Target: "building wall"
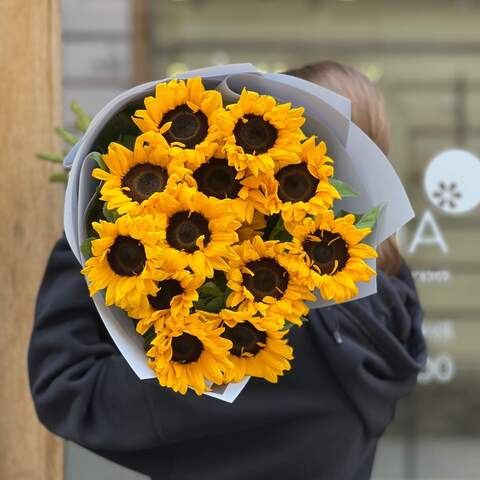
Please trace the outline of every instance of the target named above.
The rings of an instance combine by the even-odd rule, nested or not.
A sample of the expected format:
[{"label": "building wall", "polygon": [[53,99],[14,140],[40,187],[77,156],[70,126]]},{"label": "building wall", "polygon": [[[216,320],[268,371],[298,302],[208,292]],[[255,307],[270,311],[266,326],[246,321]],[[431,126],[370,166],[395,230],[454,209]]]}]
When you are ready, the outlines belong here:
[{"label": "building wall", "polygon": [[132,24],[132,6],[130,0],[81,0],[62,0],[63,74],[64,98],[64,114],[67,124],[73,120],[68,106],[72,100],[76,100],[89,114],[93,115],[110,100],[119,93],[132,85]]}]

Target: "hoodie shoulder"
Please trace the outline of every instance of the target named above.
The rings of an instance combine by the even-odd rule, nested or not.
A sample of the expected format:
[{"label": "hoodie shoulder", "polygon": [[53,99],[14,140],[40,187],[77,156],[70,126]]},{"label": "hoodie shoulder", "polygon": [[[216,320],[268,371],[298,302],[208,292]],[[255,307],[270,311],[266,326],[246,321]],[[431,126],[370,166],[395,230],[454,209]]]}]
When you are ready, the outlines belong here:
[{"label": "hoodie shoulder", "polygon": [[318,343],[344,391],[363,420],[367,431],[373,436],[378,436],[383,432],[393,418],[396,403],[399,399],[412,391],[415,386],[417,377],[426,360],[427,352],[422,330],[423,312],[409,267],[403,260],[401,270],[397,276],[388,276],[379,271],[377,282],[377,293],[365,298],[326,308],[315,310],[310,313],[310,326]]}]

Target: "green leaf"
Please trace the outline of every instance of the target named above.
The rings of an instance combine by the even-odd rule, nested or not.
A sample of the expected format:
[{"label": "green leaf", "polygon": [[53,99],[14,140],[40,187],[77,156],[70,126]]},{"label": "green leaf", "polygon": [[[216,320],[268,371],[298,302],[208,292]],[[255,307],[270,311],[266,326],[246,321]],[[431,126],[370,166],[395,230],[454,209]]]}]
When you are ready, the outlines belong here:
[{"label": "green leaf", "polygon": [[91,156],[96,162],[100,169],[101,168],[103,170],[108,172],[109,170],[102,158],[102,155],[98,152],[93,152],[91,155]]},{"label": "green leaf", "polygon": [[193,302],[193,308],[196,310],[205,310],[206,300],[210,300],[212,298],[210,297],[207,298],[199,298],[197,301]]},{"label": "green leaf", "polygon": [[92,241],[96,239],[95,237],[90,237],[86,239],[85,239],[80,248],[82,253],[86,259],[92,256],[91,247],[92,249]]},{"label": "green leaf", "polygon": [[115,223],[119,216],[117,212],[109,209],[108,210],[107,205],[108,204],[104,203],[102,209],[102,211],[103,215],[108,222]]},{"label": "green leaf", "polygon": [[216,296],[206,296],[200,297],[198,301],[193,303],[196,310],[206,311],[212,313],[218,313],[221,309],[225,308],[227,295],[231,292],[226,293],[221,292],[221,294]]},{"label": "green leaf", "polygon": [[275,239],[279,240],[281,242],[288,242],[292,241],[293,237],[287,230],[282,230],[277,234]]},{"label": "green leaf", "polygon": [[102,211],[103,203],[100,199],[100,195],[101,183],[99,182],[97,186],[95,194],[89,202],[86,208],[85,218],[87,233],[90,237],[97,237],[97,232],[92,228],[92,223],[102,218]]},{"label": "green leaf", "polygon": [[49,162],[62,164],[64,159],[64,156],[59,154],[42,152],[43,153],[38,153],[37,152],[36,157],[42,160],[49,161]]},{"label": "green leaf", "polygon": [[133,135],[127,135],[129,134],[125,135],[120,135],[120,136],[117,142],[129,149],[133,151],[135,143],[137,137]]},{"label": "green leaf", "polygon": [[213,281],[218,288],[223,291],[225,291],[227,287],[227,281],[226,277],[225,272],[218,270],[214,270],[214,274]]},{"label": "green leaf", "polygon": [[132,121],[131,117],[137,109],[141,109],[144,108],[143,102],[139,102],[128,106],[125,110],[124,110],[113,116],[98,135],[92,150],[98,151],[102,153],[106,153],[108,149],[108,145],[113,141],[117,141],[122,136],[129,135],[136,137],[142,133],[136,125]]},{"label": "green leaf", "polygon": [[292,240],[292,236],[285,228],[283,220],[280,214],[278,218],[271,231],[268,237],[269,240],[278,240],[282,242],[288,242]]},{"label": "green leaf", "polygon": [[355,225],[358,228],[368,228],[373,229],[377,221],[380,212],[385,205],[386,204],[382,203],[360,216],[358,220]]},{"label": "green leaf", "polygon": [[75,117],[75,126],[80,132],[85,133],[88,127],[91,122],[91,117],[89,117],[76,101],[72,101],[70,105],[70,110],[74,113]]},{"label": "green leaf", "polygon": [[331,185],[333,185],[339,193],[340,194],[342,198],[353,197],[357,197],[358,193],[353,190],[349,185],[339,179],[331,178],[330,181]]},{"label": "green leaf", "polygon": [[49,181],[51,182],[66,183],[68,180],[68,173],[66,172],[62,172],[58,173],[55,173],[51,175],[50,174]]},{"label": "green leaf", "polygon": [[55,132],[66,142],[70,145],[73,146],[78,142],[79,138],[72,133],[70,132],[66,129],[62,127],[57,127],[56,129],[55,127]]},{"label": "green leaf", "polygon": [[199,291],[199,295],[205,297],[210,297],[223,296],[224,292],[212,281],[207,281],[200,287]]},{"label": "green leaf", "polygon": [[151,347],[151,343],[154,339],[156,337],[156,333],[155,332],[154,327],[152,327],[143,334],[144,342],[144,349],[146,353]]},{"label": "green leaf", "polygon": [[206,303],[205,308],[206,312],[218,313],[221,309],[225,307],[225,299],[222,294],[222,296],[214,297],[208,302]]}]

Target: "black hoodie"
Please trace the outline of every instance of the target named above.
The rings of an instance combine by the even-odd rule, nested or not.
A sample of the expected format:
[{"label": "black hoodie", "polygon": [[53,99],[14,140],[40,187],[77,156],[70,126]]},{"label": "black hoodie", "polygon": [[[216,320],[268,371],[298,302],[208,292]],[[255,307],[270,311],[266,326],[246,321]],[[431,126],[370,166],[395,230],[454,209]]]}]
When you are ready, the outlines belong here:
[{"label": "black hoodie", "polygon": [[426,359],[426,349],[421,330],[422,311],[410,272],[403,260],[400,275],[393,277],[378,273],[378,293],[363,299],[310,312],[310,320],[301,328],[293,328],[289,337],[295,353],[292,370],[279,379],[278,385],[252,378],[232,405],[207,396],[198,397],[192,390],[183,396],[160,386],[156,380],[139,380],[109,338],[87,290],[80,267],[63,236],[54,247],[39,293],[28,361],[32,395],[40,421],[51,431],[120,464],[158,479],[259,480],[365,480],[370,478],[378,438],[392,420],[397,400],[414,389],[418,372]]}]

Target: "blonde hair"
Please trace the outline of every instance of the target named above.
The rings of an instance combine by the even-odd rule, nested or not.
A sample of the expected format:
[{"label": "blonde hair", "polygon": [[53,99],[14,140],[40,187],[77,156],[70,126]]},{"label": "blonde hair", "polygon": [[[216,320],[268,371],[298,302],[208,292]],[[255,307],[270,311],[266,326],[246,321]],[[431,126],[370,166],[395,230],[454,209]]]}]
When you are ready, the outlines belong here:
[{"label": "blonde hair", "polygon": [[[387,156],[389,154],[390,144],[390,133],[386,111],[382,95],[378,88],[363,74],[354,68],[334,61],[327,60],[287,71],[286,74],[307,80],[329,89],[351,100],[352,121],[368,135]],[[378,268],[389,275],[395,275],[399,271],[401,264],[401,259],[395,235],[393,235],[378,246]]]}]

